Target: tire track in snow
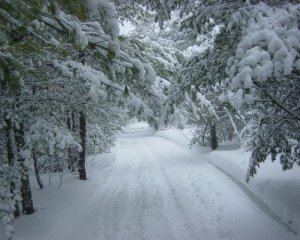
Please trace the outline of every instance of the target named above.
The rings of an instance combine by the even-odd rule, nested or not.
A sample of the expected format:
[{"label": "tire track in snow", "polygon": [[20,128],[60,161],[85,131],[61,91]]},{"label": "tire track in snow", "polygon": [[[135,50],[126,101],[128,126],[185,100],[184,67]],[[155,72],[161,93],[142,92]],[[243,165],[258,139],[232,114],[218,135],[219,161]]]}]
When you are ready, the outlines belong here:
[{"label": "tire track in snow", "polygon": [[165,215],[163,211],[163,206],[165,203],[164,195],[162,189],[162,180],[160,174],[157,170],[157,165],[156,167],[155,161],[147,152],[147,146],[144,145],[144,137],[139,139],[140,146],[138,150],[140,154],[143,158],[143,169],[142,167],[143,178],[141,179],[142,183],[144,199],[143,223],[144,233],[144,239],[176,239],[173,232],[170,227],[169,221]]},{"label": "tire track in snow", "polygon": [[[216,229],[214,227],[210,227],[210,231],[207,228],[208,225],[212,225],[216,227],[215,217],[208,219],[206,214],[209,209],[213,209],[212,207],[208,208],[203,204],[198,206],[198,208],[186,209],[187,204],[183,204],[188,201],[179,196],[187,197],[187,189],[188,191],[191,184],[183,184],[176,180],[177,178],[183,176],[177,176],[171,180],[169,175],[161,163],[158,164],[161,175],[164,179],[163,183],[164,182],[168,189],[167,194],[169,197],[168,199],[173,201],[174,209],[176,209],[181,217],[178,217],[184,221],[180,224],[184,226],[185,231],[189,237],[183,239],[203,239],[207,240],[210,239],[212,240],[217,239],[216,232],[215,234]],[[153,154],[154,146],[150,151],[150,147],[145,147],[145,151],[154,158],[157,158],[167,160],[169,166],[172,166],[172,160],[175,158],[180,158],[184,159],[186,155],[185,149],[180,148],[175,151],[168,151],[169,154],[167,154],[163,151],[158,152],[160,153]],[[189,203],[194,206],[196,201],[204,198],[200,198],[199,191],[197,192],[198,198],[194,199],[190,199]],[[200,220],[201,222],[197,227],[195,225],[194,219]],[[157,137],[152,137],[150,142],[154,143]],[[151,145],[145,143],[146,138],[143,143],[145,146]],[[171,142],[165,139],[166,143],[171,143]],[[205,192],[201,189],[202,194]],[[185,151],[183,155],[181,151]],[[176,155],[172,157],[171,154]],[[177,193],[181,191],[181,194]],[[191,218],[193,215],[193,221]],[[185,171],[180,171],[183,173]],[[210,222],[212,224],[207,224]],[[146,139],[150,140],[150,138]],[[215,231],[211,231],[212,229]]]},{"label": "tire track in snow", "polygon": [[[198,211],[191,212],[191,208],[188,214],[187,213],[185,201],[180,198],[178,192],[186,193],[186,186],[177,183],[179,182],[174,179],[171,180],[166,172],[161,161],[157,166],[157,175],[160,176],[160,180],[165,187],[162,192],[163,192],[164,198],[167,203],[167,206],[163,208],[165,213],[172,222],[169,221],[170,226],[173,228],[173,231],[177,231],[181,228],[181,236],[177,239],[216,239],[216,237],[211,235],[211,233],[203,226],[207,226],[206,218],[205,217],[199,226],[195,226],[196,223],[191,219],[190,220],[191,215],[196,215]],[[161,151],[155,154],[153,152],[154,148],[150,149],[150,144],[146,143],[147,139],[143,139],[143,144],[144,152],[154,160],[152,161],[157,163],[157,159],[166,159],[170,161],[170,156]],[[154,141],[155,137],[151,138],[151,143],[155,142]],[[182,153],[176,153],[181,157],[186,157],[179,155]],[[176,183],[176,187],[174,186],[174,182]],[[174,222],[176,218],[177,222]]]},{"label": "tire track in snow", "polygon": [[[139,219],[143,207],[140,196],[142,195],[142,190],[138,183],[141,159],[133,149],[133,145],[126,141],[120,144],[125,144],[125,147],[121,149],[126,149],[126,152],[118,152],[116,158],[116,164],[110,178],[107,183],[101,194],[105,196],[100,205],[101,211],[101,222],[100,227],[102,234],[104,240],[116,240],[123,239],[125,235],[128,239],[137,240],[143,239],[142,234],[143,231]],[[128,163],[129,159],[135,159],[135,161],[130,164]],[[127,156],[124,160],[123,155]],[[130,143],[133,143],[137,140],[134,140]]]}]

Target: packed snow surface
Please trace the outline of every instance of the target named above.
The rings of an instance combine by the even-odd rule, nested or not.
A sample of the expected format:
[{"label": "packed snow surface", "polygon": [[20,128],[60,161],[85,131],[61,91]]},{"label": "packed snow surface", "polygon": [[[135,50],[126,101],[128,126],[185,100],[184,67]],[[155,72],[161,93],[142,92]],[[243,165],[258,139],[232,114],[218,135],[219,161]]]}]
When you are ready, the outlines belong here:
[{"label": "packed snow surface", "polygon": [[113,153],[99,155],[91,157],[88,162],[88,171],[89,179],[85,181],[79,181],[76,176],[66,176],[61,189],[53,185],[41,191],[34,189],[34,196],[36,213],[29,216],[23,216],[15,222],[16,232],[14,240],[122,240],[214,240],[221,239],[225,240],[282,239],[288,240],[299,239],[299,236],[293,233],[266,209],[228,176],[206,160],[207,154],[197,150],[191,150],[182,146],[180,138],[175,136],[176,141],[170,141],[170,135],[156,134],[146,123],[134,123],[123,129]]}]

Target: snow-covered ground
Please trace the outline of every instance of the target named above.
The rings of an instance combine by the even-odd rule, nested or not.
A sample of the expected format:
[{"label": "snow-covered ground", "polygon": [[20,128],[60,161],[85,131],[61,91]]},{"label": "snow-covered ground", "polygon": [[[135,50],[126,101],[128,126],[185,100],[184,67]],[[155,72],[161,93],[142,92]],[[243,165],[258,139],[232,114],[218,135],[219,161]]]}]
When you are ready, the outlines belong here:
[{"label": "snow-covered ground", "polygon": [[[259,167],[257,174],[254,178],[253,177],[247,185],[246,180],[246,176],[249,160],[251,153],[242,151],[237,143],[232,142],[230,143],[223,143],[214,151],[196,146],[192,147],[191,151],[196,152],[202,155],[201,158],[203,158],[214,166],[230,178],[234,182],[261,208],[272,218],[293,232],[300,233],[300,191],[299,184],[300,168],[296,166],[293,169],[283,172],[279,161],[273,162],[269,159]],[[178,144],[188,149],[191,137],[191,133],[189,129],[181,131],[174,129],[169,129],[155,134]]]},{"label": "snow-covered ground", "polygon": [[[171,240],[201,240],[234,239],[238,240],[269,239],[299,239],[299,235],[295,235],[292,229],[298,225],[293,223],[289,225],[284,223],[282,216],[272,208],[271,200],[265,201],[275,187],[276,181],[260,182],[260,174],[252,184],[253,190],[243,183],[244,175],[243,161],[247,158],[247,154],[243,155],[237,149],[233,150],[231,145],[222,147],[220,151],[212,152],[198,148],[191,149],[187,147],[189,137],[176,130],[168,130],[156,133],[144,123],[134,123],[123,130],[112,153],[91,157],[88,162],[88,170],[89,180],[80,182],[75,176],[65,175],[61,189],[54,180],[51,186],[41,191],[34,185],[34,199],[37,212],[29,216],[23,216],[15,221],[16,234],[14,240],[110,240],[148,240],[152,239]],[[286,193],[293,189],[295,199],[285,196],[279,199],[288,204],[293,204],[298,201],[298,208],[294,209],[294,216],[286,216],[292,221],[298,221],[299,207],[299,191],[294,182],[289,187],[277,193]],[[285,187],[284,179],[278,176],[277,181]],[[0,231],[0,239],[6,239]],[[283,210],[288,215],[288,206]],[[256,194],[261,193],[262,199]],[[241,163],[234,164],[241,159]]]}]

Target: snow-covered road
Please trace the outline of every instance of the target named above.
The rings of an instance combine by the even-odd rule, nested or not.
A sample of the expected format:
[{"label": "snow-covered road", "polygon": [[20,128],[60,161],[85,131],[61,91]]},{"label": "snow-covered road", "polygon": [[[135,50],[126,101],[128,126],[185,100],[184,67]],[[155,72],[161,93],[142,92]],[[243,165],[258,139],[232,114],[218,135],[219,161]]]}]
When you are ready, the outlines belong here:
[{"label": "snow-covered road", "polygon": [[235,183],[227,176],[205,160],[203,156],[180,146],[169,140],[153,135],[150,129],[133,124],[119,137],[116,148],[116,160],[107,178],[92,193],[81,200],[73,206],[67,206],[69,214],[59,215],[55,223],[41,233],[42,238],[34,237],[30,239],[79,240],[190,240],[230,240],[271,240],[282,239],[286,240],[299,238],[273,219],[264,211]]},{"label": "snow-covered road", "polygon": [[81,231],[75,233],[72,227],[74,234],[66,236],[66,239],[133,240],[148,240],[152,239],[171,240],[179,240],[190,239],[201,240],[234,239],[239,240],[252,239],[298,239],[295,235],[291,233],[284,227],[273,220],[254,203],[248,197],[235,183],[200,156],[196,156],[189,151],[170,141],[159,137],[153,136],[149,130],[140,128],[134,129],[134,124],[118,139],[116,154],[116,161],[110,176],[106,182],[88,202],[89,206],[78,222],[78,227],[86,221],[90,224]]}]

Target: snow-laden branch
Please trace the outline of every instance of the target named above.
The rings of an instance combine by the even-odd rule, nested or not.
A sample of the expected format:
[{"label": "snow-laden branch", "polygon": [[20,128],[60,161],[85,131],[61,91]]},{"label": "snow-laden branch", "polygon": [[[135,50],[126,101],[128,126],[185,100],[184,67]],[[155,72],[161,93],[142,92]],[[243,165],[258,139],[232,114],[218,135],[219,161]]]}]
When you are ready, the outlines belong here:
[{"label": "snow-laden branch", "polygon": [[232,116],[226,107],[224,107],[224,109],[228,115],[229,118],[231,123],[234,130],[234,132],[239,139],[240,142],[242,142],[242,138],[240,133],[238,132],[237,127],[234,121],[233,122],[233,118]]},{"label": "snow-laden branch", "polygon": [[272,102],[284,111],[298,120],[300,120],[300,116],[293,112],[289,109],[287,108],[266,90],[262,89],[261,88],[259,83],[255,81],[253,83],[261,90],[265,93],[264,94],[272,100]]}]

